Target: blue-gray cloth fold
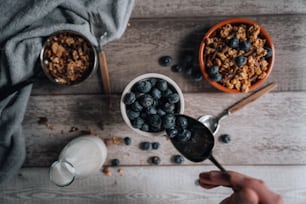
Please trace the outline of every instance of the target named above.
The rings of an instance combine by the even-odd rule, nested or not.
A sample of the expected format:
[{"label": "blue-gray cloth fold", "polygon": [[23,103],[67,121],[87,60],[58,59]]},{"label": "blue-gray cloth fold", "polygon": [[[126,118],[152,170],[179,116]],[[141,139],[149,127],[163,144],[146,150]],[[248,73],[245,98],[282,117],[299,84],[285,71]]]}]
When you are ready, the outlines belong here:
[{"label": "blue-gray cloth fold", "polygon": [[[125,30],[134,4],[134,0],[9,0],[0,0],[1,15],[0,22],[0,89],[6,87],[13,85],[26,79],[33,75],[35,66],[45,38],[56,31],[63,30],[72,30],[77,31],[88,37],[92,44],[97,45],[97,39],[90,33],[90,29],[88,21],[88,12],[92,12],[99,13],[103,21],[101,29],[108,33],[103,43],[107,43],[113,40],[120,38]],[[0,102],[0,183],[10,178],[16,174],[23,164],[25,157],[25,140],[22,131],[22,123],[32,87],[30,84],[17,93],[11,95]]]}]

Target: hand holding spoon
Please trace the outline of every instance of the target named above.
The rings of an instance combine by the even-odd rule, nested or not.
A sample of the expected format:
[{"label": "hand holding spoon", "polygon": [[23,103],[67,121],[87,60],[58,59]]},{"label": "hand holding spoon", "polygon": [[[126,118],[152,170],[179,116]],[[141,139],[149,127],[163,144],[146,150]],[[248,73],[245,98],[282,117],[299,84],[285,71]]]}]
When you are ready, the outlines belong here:
[{"label": "hand holding spoon", "polygon": [[247,105],[254,101],[260,97],[274,89],[277,85],[277,84],[273,82],[261,89],[257,91],[243,99],[239,101],[227,109],[218,116],[216,117],[209,115],[205,115],[199,118],[199,121],[202,123],[215,135],[219,128],[219,122],[227,116],[241,109]]}]

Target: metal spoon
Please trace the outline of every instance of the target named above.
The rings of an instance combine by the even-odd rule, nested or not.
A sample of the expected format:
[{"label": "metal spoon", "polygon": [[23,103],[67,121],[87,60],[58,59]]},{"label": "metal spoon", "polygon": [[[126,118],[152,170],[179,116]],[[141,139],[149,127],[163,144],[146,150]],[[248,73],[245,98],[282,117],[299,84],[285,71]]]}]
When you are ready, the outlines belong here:
[{"label": "metal spoon", "polygon": [[[214,158],[212,154],[212,150],[214,146],[214,137],[211,131],[199,121],[186,115],[178,114],[175,118],[182,117],[187,119],[187,125],[186,129],[191,132],[191,136],[187,138],[182,138],[178,135],[174,137],[170,135],[168,131],[166,131],[171,141],[174,146],[184,157],[193,162],[201,162],[208,159],[217,167],[223,172],[227,175],[225,168]],[[179,130],[181,128],[176,124],[175,129]]]},{"label": "metal spoon", "polygon": [[224,111],[219,115],[216,117],[209,115],[205,115],[200,117],[198,120],[202,123],[215,135],[219,128],[220,127],[219,122],[227,116],[241,109],[245,106],[249,104],[265,94],[269,92],[274,89],[277,85],[277,84],[273,82],[261,89],[255,92],[243,99],[239,101]]}]

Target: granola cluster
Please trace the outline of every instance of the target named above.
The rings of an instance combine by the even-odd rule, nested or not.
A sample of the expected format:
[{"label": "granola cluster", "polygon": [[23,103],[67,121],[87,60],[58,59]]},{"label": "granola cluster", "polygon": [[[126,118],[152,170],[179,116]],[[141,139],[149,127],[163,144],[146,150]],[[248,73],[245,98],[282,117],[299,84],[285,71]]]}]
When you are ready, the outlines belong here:
[{"label": "granola cluster", "polygon": [[266,39],[261,34],[259,25],[255,24],[251,25],[241,24],[226,24],[211,35],[211,37],[206,39],[206,43],[204,57],[206,64],[206,71],[211,79],[219,83],[223,86],[231,89],[235,89],[241,92],[248,92],[250,87],[259,80],[265,78],[268,72],[269,63],[269,59],[272,55],[271,47],[267,46]]},{"label": "granola cluster", "polygon": [[81,81],[87,77],[90,73],[93,67],[94,58],[94,54],[89,42],[79,35],[73,33],[67,32],[63,32],[55,35],[48,39],[46,43],[43,55],[43,62],[46,69],[50,76],[57,82],[64,85],[69,85],[77,83]]}]

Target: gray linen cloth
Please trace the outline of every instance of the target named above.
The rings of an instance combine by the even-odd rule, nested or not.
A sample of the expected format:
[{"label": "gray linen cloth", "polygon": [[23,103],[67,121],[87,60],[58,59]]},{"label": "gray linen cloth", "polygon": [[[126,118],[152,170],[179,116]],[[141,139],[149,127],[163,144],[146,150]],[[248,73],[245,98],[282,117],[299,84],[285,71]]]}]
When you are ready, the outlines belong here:
[{"label": "gray linen cloth", "polygon": [[[40,51],[45,38],[55,31],[66,29],[74,30],[80,32],[84,35],[95,45],[97,45],[97,40],[90,32],[88,20],[88,11],[98,12],[101,15],[103,23],[100,27],[108,33],[103,43],[107,43],[120,37],[125,30],[134,4],[134,0],[8,0],[0,0],[0,9],[1,13],[0,22],[0,90],[29,78],[34,72],[34,68],[39,56]],[[0,102],[0,183],[10,178],[16,174],[23,164],[25,157],[25,140],[22,131],[22,123],[32,87],[31,84],[17,93],[11,95]]]}]

